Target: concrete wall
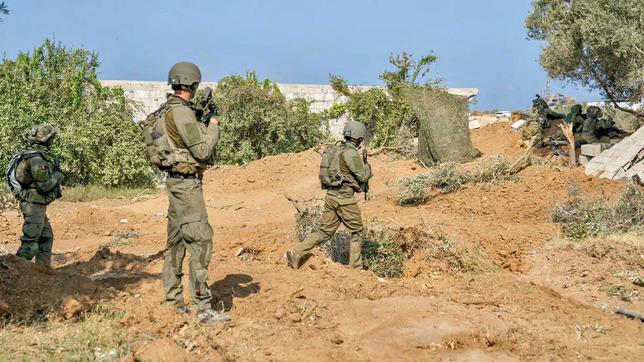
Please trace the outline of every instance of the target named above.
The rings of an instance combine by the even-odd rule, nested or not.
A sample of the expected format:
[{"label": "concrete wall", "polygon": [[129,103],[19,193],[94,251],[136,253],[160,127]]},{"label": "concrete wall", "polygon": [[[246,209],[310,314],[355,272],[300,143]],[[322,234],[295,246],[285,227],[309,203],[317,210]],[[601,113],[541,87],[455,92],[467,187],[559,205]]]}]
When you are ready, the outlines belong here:
[{"label": "concrete wall", "polygon": [[[157,109],[166,99],[166,94],[171,90],[166,82],[152,81],[133,81],[105,80],[100,82],[105,86],[110,87],[120,87],[125,91],[125,95],[137,103],[137,112],[135,116],[135,122],[144,119],[146,115]],[[312,101],[310,109],[314,112],[320,112],[331,107],[334,103],[345,102],[347,98],[334,91],[330,85],[290,84],[278,84],[278,86],[287,99],[302,98]],[[470,98],[478,95],[478,89],[474,88],[451,88],[447,90],[452,94],[465,96]],[[338,119],[330,121],[331,134],[340,135],[346,119]],[[211,86],[213,89],[217,83],[207,82],[203,82],[200,87]],[[367,89],[374,88],[370,86],[358,86],[353,88]]]}]

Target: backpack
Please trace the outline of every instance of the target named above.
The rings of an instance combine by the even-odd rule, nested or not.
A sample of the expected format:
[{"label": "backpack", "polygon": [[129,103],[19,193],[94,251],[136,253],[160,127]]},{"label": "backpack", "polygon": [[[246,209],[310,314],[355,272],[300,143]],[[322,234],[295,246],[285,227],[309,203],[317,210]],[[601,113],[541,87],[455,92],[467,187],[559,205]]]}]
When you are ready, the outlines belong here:
[{"label": "backpack", "polygon": [[170,168],[175,162],[173,155],[173,148],[167,135],[165,117],[167,112],[175,107],[164,104],[157,110],[148,115],[146,119],[141,121],[139,125],[142,131],[144,138],[147,153],[152,163],[162,170]]},{"label": "backpack", "polygon": [[5,177],[8,186],[14,195],[18,195],[23,189],[23,186],[17,178],[16,176],[17,168],[21,162],[32,158],[38,156],[43,157],[41,153],[37,151],[29,150],[15,155],[10,161],[7,168]]},{"label": "backpack", "polygon": [[326,189],[340,186],[344,181],[340,171],[340,158],[345,148],[342,143],[339,142],[331,146],[327,146],[322,155],[320,166],[319,177],[322,189]]}]

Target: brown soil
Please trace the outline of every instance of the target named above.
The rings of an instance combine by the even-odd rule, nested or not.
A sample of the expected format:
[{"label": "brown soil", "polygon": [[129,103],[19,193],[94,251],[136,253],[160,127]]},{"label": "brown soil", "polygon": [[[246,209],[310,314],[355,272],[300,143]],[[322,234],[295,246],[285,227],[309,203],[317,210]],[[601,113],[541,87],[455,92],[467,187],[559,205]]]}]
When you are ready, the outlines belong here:
[{"label": "brown soil", "polygon": [[[134,340],[142,340],[131,358],[181,360],[547,360],[593,359],[638,360],[644,352],[642,323],[613,314],[617,306],[643,311],[644,305],[636,296],[629,303],[606,293],[611,284],[627,283],[626,272],[644,274],[642,245],[598,240],[581,246],[553,246],[549,241],[559,235],[559,226],[550,222],[552,206],[565,201],[570,180],[575,180],[586,194],[616,199],[625,185],[584,176],[582,171],[544,165],[528,167],[519,173],[518,181],[470,185],[460,191],[437,197],[421,207],[399,207],[388,196],[388,188],[398,177],[425,172],[412,161],[396,161],[383,154],[372,160],[375,173],[370,202],[359,202],[368,226],[385,225],[402,232],[408,244],[437,242],[427,235],[442,233],[478,267],[466,272],[453,271],[446,260],[415,253],[406,261],[404,278],[382,279],[367,271],[354,271],[330,261],[318,250],[298,272],[287,268],[282,254],[296,242],[293,228],[295,210],[283,195],[286,191],[302,199],[323,198],[317,179],[319,155],[311,150],[303,153],[268,157],[244,167],[222,166],[207,172],[205,179],[206,202],[215,234],[215,251],[209,271],[215,305],[231,315],[233,323],[205,327],[195,324],[195,316],[183,317],[162,306],[161,261],[158,254],[164,247],[167,200],[162,194],[141,201],[107,200],[85,203],[55,202],[48,211],[55,233],[55,270],[34,266],[11,256],[0,257],[0,315],[25,324],[49,315],[70,318],[100,302],[125,312],[119,323]],[[525,151],[516,145],[520,134],[511,132],[509,123],[490,125],[472,132],[474,145],[487,156],[500,154],[512,161]],[[8,221],[0,222],[0,244],[10,251],[17,250],[21,219],[16,212],[7,214]],[[139,237],[115,240],[119,232],[134,230]],[[253,257],[235,257],[240,247],[254,249]],[[639,287],[629,284],[626,291],[637,292]]]}]

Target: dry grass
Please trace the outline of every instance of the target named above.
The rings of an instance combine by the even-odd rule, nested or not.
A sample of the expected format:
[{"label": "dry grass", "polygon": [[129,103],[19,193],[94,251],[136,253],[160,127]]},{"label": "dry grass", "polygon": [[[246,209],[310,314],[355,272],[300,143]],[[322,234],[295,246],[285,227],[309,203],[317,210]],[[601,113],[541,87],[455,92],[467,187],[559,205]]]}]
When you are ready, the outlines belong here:
[{"label": "dry grass", "polygon": [[117,321],[123,313],[104,306],[86,314],[76,321],[50,321],[31,325],[26,327],[17,325],[9,325],[0,330],[0,360],[5,361],[21,360],[26,361],[50,361],[93,360],[112,361],[121,359],[131,353],[133,346],[133,341],[127,338],[124,332],[118,325]]},{"label": "dry grass", "polygon": [[603,198],[589,200],[582,197],[577,186],[573,184],[569,192],[570,198],[565,204],[556,206],[553,210],[551,215],[553,222],[562,224],[562,231],[566,237],[573,240],[580,241],[597,236],[606,236],[627,233],[644,233],[644,193],[639,186],[630,185],[621,196],[616,205],[612,207],[607,204],[607,200]]},{"label": "dry grass", "polygon": [[130,199],[135,200],[140,198],[147,197],[158,194],[161,190],[150,188],[109,188],[101,186],[91,185],[87,186],[64,187],[62,201],[73,202],[86,202],[104,199]]},{"label": "dry grass", "polygon": [[396,181],[393,187],[393,191],[398,204],[405,206],[422,204],[430,200],[437,195],[458,191],[466,185],[472,183],[491,183],[498,184],[515,178],[511,174],[511,167],[508,161],[502,157],[495,157],[481,160],[474,170],[460,170],[455,163],[451,162],[444,163],[432,168],[431,172],[401,178]]}]

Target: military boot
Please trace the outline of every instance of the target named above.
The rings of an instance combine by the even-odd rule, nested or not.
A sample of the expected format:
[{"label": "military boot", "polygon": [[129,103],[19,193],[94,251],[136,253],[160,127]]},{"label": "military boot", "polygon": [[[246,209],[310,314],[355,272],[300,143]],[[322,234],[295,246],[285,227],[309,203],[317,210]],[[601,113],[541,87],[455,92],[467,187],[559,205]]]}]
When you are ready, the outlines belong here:
[{"label": "military boot", "polygon": [[191,312],[190,308],[186,305],[185,304],[177,307],[176,306],[176,311],[181,314],[191,314]]},{"label": "military boot", "polygon": [[211,308],[199,312],[198,315],[199,323],[204,324],[209,324],[221,322],[227,322],[231,320],[231,319],[228,315],[218,312]]},{"label": "military boot", "polygon": [[290,267],[296,270],[299,268],[300,264],[301,258],[298,254],[293,251],[287,251],[286,254],[287,262]]}]

